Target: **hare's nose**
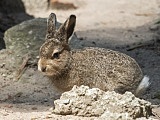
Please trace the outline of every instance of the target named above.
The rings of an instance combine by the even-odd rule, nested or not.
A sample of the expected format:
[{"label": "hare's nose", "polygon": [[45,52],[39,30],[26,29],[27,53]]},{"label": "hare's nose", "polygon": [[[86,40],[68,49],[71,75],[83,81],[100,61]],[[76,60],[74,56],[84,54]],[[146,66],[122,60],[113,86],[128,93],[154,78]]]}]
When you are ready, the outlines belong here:
[{"label": "hare's nose", "polygon": [[42,72],[46,72],[46,67],[42,67],[41,70]]}]

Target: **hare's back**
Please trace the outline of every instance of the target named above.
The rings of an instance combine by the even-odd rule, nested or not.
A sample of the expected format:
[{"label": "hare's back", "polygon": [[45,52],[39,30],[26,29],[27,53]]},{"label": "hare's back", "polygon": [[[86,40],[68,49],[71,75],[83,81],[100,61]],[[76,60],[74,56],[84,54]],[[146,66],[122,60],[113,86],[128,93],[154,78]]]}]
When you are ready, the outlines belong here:
[{"label": "hare's back", "polygon": [[[125,54],[122,53],[117,51],[109,50],[111,49],[95,48],[90,47],[81,50],[77,50],[72,52],[73,62],[73,69],[78,72],[78,78],[85,79],[86,79],[86,85],[88,85],[91,87],[99,87],[105,90],[116,90],[120,92],[123,92],[127,90],[131,91],[137,87],[142,78],[142,72],[139,66],[134,59]],[[87,81],[89,80],[90,82]]]}]

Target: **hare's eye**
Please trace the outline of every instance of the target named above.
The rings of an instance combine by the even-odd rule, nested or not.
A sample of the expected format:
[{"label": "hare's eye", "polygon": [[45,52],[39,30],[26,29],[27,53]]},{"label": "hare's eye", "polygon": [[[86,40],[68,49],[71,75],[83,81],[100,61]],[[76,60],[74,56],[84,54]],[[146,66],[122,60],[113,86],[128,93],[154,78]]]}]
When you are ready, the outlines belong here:
[{"label": "hare's eye", "polygon": [[59,53],[57,52],[52,55],[52,59],[58,59],[59,57]]}]

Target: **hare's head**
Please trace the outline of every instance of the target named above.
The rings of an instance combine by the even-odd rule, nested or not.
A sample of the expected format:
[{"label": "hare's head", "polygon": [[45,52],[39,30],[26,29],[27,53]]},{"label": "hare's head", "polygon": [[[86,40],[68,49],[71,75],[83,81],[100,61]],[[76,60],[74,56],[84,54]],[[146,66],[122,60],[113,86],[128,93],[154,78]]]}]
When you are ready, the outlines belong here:
[{"label": "hare's head", "polygon": [[72,34],[73,33],[76,21],[76,16],[74,15],[70,15],[70,17],[66,20],[64,24],[62,24],[57,30],[56,23],[57,23],[56,19],[56,15],[53,13],[51,13],[48,19],[47,24],[47,31],[45,43],[41,46],[39,54],[40,58],[38,62],[38,70],[44,73],[45,75],[50,76],[56,76],[60,74],[62,74],[62,72],[66,70],[69,65],[70,61],[70,51],[68,43],[68,40]]}]

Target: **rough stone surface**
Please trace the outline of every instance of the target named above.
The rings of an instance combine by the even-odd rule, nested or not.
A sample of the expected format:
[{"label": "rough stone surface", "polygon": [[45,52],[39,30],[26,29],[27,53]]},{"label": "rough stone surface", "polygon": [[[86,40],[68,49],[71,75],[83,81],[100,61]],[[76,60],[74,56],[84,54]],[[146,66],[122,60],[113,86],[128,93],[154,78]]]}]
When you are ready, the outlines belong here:
[{"label": "rough stone surface", "polygon": [[26,21],[11,28],[6,31],[4,36],[5,44],[6,44],[6,48],[13,50],[15,50],[15,54],[18,55],[25,55],[23,54],[29,53],[35,56],[39,55],[38,54],[38,51],[41,45],[44,41],[45,34],[46,28],[46,19],[38,18],[37,19],[33,19],[28,21]]},{"label": "rough stone surface", "polygon": [[130,120],[128,119],[133,119],[141,117],[147,117],[151,115],[151,103],[140,99],[135,97],[132,93],[128,92],[122,95],[112,91],[105,92],[97,88],[88,89],[90,88],[87,86],[83,86],[83,85],[79,87],[78,86],[74,86],[70,91],[63,93],[59,100],[54,101],[55,107],[53,111],[54,113],[59,114],[66,115],[71,114],[81,116],[88,116],[88,117],[92,116],[96,116],[102,118],[115,120],[121,119]]}]

